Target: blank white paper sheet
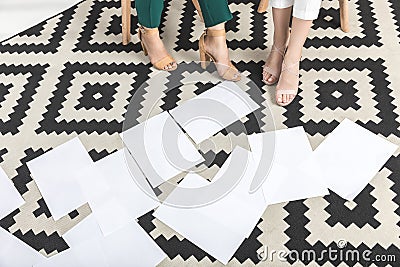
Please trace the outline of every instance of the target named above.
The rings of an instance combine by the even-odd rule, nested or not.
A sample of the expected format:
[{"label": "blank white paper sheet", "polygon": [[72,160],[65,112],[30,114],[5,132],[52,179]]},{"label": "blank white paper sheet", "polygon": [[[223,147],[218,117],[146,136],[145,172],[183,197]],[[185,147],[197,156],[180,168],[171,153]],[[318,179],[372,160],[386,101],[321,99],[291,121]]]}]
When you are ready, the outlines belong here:
[{"label": "blank white paper sheet", "polygon": [[[261,153],[274,153],[272,164],[269,173],[265,173],[266,177],[262,187],[266,200],[269,205],[284,202],[327,195],[329,192],[326,186],[322,180],[318,178],[318,173],[316,167],[309,173],[302,170],[301,163],[307,158],[311,157],[312,153],[312,149],[305,131],[302,127],[296,127],[276,131],[250,135],[248,139],[252,154],[258,163],[261,158]],[[270,147],[266,147],[267,144],[271,144],[272,141],[275,145],[274,152]],[[310,164],[309,168],[315,167]],[[268,164],[262,162],[259,164]]]},{"label": "blank white paper sheet", "polygon": [[41,254],[7,231],[0,227],[0,266],[9,267],[30,267],[39,262],[44,260],[46,258]]},{"label": "blank white paper sheet", "polygon": [[132,222],[107,237],[99,237],[84,241],[76,246],[43,261],[33,267],[72,267],[92,267],[94,266],[99,267],[130,266],[134,267],[151,266],[155,266],[161,262],[166,256],[162,250],[157,245],[135,221]]},{"label": "blank white paper sheet", "polygon": [[[122,149],[94,163],[92,167],[84,171],[79,179],[79,183],[97,221],[104,235],[108,235],[151,210],[155,209],[159,204],[157,198],[139,168],[132,159],[129,169],[124,155],[125,151]],[[145,183],[141,184],[147,188],[140,188],[133,179],[142,179]]]},{"label": "blank white paper sheet", "polygon": [[121,135],[124,143],[153,187],[157,187],[164,182],[204,161],[204,159],[190,140],[174,121],[167,111],[150,118],[144,122],[125,131]]},{"label": "blank white paper sheet", "polygon": [[84,169],[92,165],[93,163],[85,148],[77,137],[63,144],[36,158],[27,163],[29,169],[54,219],[57,220],[66,215],[70,212],[86,203],[86,199],[81,192],[80,187],[76,179]]},{"label": "blank white paper sheet", "polygon": [[198,144],[212,136],[228,126],[246,116],[259,108],[259,105],[252,100],[235,82],[225,81],[203,93],[187,101],[175,108],[170,112],[179,125],[183,128],[196,144]]},{"label": "blank white paper sheet", "polygon": [[326,138],[316,149],[313,154],[312,160],[321,170],[321,177],[330,189],[345,199],[352,200],[359,194],[391,156],[396,151],[398,146],[378,136],[348,119],[344,119]]},{"label": "blank white paper sheet", "polygon": [[[261,189],[253,194],[248,193],[248,189],[252,178],[253,166],[251,162],[248,168],[237,186],[224,197],[215,202],[205,206],[193,208],[181,208],[164,205],[161,205],[154,214],[154,216],[202,249],[217,259],[224,264],[227,264],[241,244],[251,233],[265,210],[266,205],[262,191]],[[211,183],[195,173],[189,173],[183,180],[180,185],[184,187],[194,188],[208,185]],[[230,157],[234,157],[241,153],[250,153],[238,146],[232,153]],[[229,162],[230,158],[226,161],[220,171],[224,172],[225,166]],[[219,179],[220,173],[212,180]],[[243,170],[237,170],[238,174]],[[173,191],[169,197],[172,197]]]},{"label": "blank white paper sheet", "polygon": [[24,204],[24,200],[19,193],[15,187],[12,181],[8,177],[2,168],[0,168],[0,197],[2,201],[0,203],[0,219],[6,216]]},{"label": "blank white paper sheet", "polygon": [[70,248],[74,248],[78,246],[88,240],[96,238],[100,238],[103,237],[101,230],[97,221],[93,214],[90,214],[62,236]]}]

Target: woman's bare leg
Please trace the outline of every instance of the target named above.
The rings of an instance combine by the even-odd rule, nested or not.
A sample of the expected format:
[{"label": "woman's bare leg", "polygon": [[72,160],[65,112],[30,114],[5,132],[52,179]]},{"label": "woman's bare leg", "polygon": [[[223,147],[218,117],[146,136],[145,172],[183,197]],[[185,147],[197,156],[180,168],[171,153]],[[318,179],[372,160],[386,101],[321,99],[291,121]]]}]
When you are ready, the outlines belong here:
[{"label": "woman's bare leg", "polygon": [[[292,74],[297,72],[299,68],[299,63],[301,58],[302,50],[312,24],[312,20],[304,20],[294,17],[292,21],[292,27],[288,47],[284,59],[286,65],[289,66],[289,71],[282,72],[277,85],[277,89],[294,89],[298,88],[299,81],[298,76]],[[290,94],[281,94],[277,96],[277,102],[285,104],[291,101],[295,96]]]},{"label": "woman's bare leg", "polygon": [[[273,48],[277,48],[283,53],[286,47],[289,34],[289,26],[291,14],[292,6],[287,8],[272,8],[274,27]],[[266,63],[267,67],[268,66],[272,69],[277,69],[276,73],[280,73],[283,57],[281,53],[277,52],[273,52],[269,54]],[[278,78],[274,76],[268,72],[264,72],[264,78],[263,76],[264,81],[268,81],[270,83],[275,83]]]},{"label": "woman's bare leg", "polygon": [[[229,52],[226,41],[226,37],[224,36],[206,36],[205,41],[205,46],[207,51],[212,55],[213,55],[218,63],[227,66],[229,66],[231,61],[229,56]],[[211,30],[224,30],[225,28],[225,23],[221,23],[207,29]]]},{"label": "woman's bare leg", "polygon": [[[148,55],[150,60],[153,64],[158,61],[167,56],[168,56],[168,53],[165,47],[163,42],[160,37],[159,34],[153,34],[149,35],[143,34],[142,36],[142,40],[144,43],[148,52]],[[177,64],[178,63],[174,62],[169,64],[164,67],[164,70],[170,70],[177,67]],[[144,27],[144,30],[148,29]]]}]

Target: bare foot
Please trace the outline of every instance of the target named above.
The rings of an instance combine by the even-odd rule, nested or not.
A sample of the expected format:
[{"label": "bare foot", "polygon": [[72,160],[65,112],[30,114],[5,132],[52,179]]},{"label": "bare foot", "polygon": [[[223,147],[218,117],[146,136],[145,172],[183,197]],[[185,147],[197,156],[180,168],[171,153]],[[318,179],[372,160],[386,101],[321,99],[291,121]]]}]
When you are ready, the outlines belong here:
[{"label": "bare foot", "polygon": [[[148,53],[148,54],[150,61],[153,65],[169,55],[160,37],[158,32],[155,34],[142,34],[142,40]],[[177,68],[177,62],[173,62],[168,64],[164,67],[164,70],[173,70]],[[146,29],[143,30],[146,31]]]}]

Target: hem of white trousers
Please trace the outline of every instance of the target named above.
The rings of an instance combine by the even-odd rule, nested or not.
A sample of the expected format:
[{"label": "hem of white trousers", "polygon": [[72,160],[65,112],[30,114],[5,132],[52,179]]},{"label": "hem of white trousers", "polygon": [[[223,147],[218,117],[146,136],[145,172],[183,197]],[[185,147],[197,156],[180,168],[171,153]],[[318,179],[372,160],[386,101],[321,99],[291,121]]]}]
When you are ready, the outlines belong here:
[{"label": "hem of white trousers", "polygon": [[302,10],[294,9],[293,12],[293,17],[295,17],[299,19],[306,20],[313,20],[317,19],[319,14],[320,8],[313,10]]},{"label": "hem of white trousers", "polygon": [[274,8],[282,9],[286,8],[291,7],[294,5],[294,1],[279,1],[279,4],[278,1],[274,2],[276,3],[271,4],[271,7]]}]

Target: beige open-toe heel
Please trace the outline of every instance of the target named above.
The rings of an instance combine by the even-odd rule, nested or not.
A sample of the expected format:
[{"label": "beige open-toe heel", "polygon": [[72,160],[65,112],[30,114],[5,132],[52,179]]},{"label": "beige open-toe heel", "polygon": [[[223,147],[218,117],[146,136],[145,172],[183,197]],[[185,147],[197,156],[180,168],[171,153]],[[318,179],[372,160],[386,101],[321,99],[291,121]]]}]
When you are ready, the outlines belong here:
[{"label": "beige open-toe heel", "polygon": [[[226,37],[226,33],[224,29],[218,30],[213,30],[207,29],[201,36],[199,40],[199,49],[201,65],[203,69],[206,69],[208,65],[209,65],[211,61],[218,64],[218,63],[215,59],[215,57],[208,52],[205,48],[205,40],[206,36],[214,37],[218,37],[221,36]],[[236,68],[232,63],[233,62],[229,62],[229,64],[230,65],[226,66],[226,70],[221,74],[219,71],[219,74],[223,79],[231,81],[238,81],[241,79],[239,71]]]},{"label": "beige open-toe heel", "polygon": [[[276,101],[278,105],[282,106],[286,106],[293,102],[294,99],[298,92],[298,87],[297,85],[296,89],[291,88],[279,89],[276,90]],[[298,79],[299,77],[299,62],[296,62],[292,64],[288,65],[283,61],[281,73],[286,72],[296,76]],[[281,97],[281,102],[277,99],[279,99],[278,95],[294,95],[294,97],[287,102],[283,103],[283,97]]]},{"label": "beige open-toe heel", "polygon": [[[263,82],[268,85],[271,86],[277,83],[281,72],[281,68],[275,69],[269,66],[268,67],[267,61],[263,67]],[[273,45],[270,53],[278,53],[284,58],[285,53],[287,46],[282,47],[280,48],[275,45]],[[267,73],[271,74],[271,77],[275,78],[273,82],[270,82],[264,78]]]},{"label": "beige open-toe heel", "polygon": [[[157,69],[159,70],[172,71],[176,69],[177,65],[175,59],[169,54],[160,60],[154,63],[152,61],[153,66]],[[141,26],[142,27],[139,27],[138,35],[140,40],[143,51],[146,56],[148,55],[147,49],[142,39],[143,35],[149,35],[158,34],[158,28],[156,28],[148,29]],[[167,68],[165,67],[171,66],[171,68]]]}]

